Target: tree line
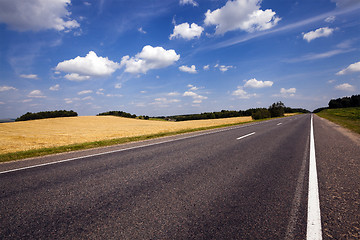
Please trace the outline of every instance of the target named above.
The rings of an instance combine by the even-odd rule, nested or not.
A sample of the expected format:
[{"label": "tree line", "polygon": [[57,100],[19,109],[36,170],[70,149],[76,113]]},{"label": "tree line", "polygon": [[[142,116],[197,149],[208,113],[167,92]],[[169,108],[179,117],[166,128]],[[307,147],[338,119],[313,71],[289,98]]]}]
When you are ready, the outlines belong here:
[{"label": "tree line", "polygon": [[252,116],[252,118],[256,120],[259,119],[284,116],[285,113],[294,113],[296,112],[309,113],[309,111],[305,109],[299,108],[293,108],[287,107],[281,102],[274,103],[268,108],[253,108],[245,110],[235,111],[223,110],[219,112],[208,112],[197,114],[178,115],[172,116],[160,116],[155,118],[161,118],[166,120],[175,121],[182,121],[195,120],[208,119],[229,118],[233,117]]},{"label": "tree line", "polygon": [[109,112],[105,112],[97,114],[97,116],[110,116],[108,115],[113,116],[123,117],[130,118],[136,118],[137,116],[136,114],[132,114],[122,111],[107,111]]},{"label": "tree line", "polygon": [[40,119],[52,118],[65,117],[73,117],[78,116],[78,113],[77,113],[72,110],[68,111],[64,110],[56,110],[54,111],[46,111],[34,113],[30,112],[28,112],[25,114],[16,119],[15,121],[24,121]]},{"label": "tree line", "polygon": [[353,95],[350,97],[344,97],[335,99],[331,99],[328,104],[328,107],[325,107],[319,108],[313,111],[315,113],[319,112],[325,109],[343,108],[352,107],[360,107],[360,95]]}]

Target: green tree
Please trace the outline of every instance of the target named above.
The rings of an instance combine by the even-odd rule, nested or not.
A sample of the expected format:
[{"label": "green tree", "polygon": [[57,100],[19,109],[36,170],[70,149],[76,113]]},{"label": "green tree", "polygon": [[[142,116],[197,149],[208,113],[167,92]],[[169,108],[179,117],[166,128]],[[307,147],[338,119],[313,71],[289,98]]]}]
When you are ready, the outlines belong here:
[{"label": "green tree", "polygon": [[272,118],[275,117],[279,117],[284,116],[285,106],[280,100],[279,102],[275,103],[274,103],[270,106],[268,110],[269,110],[270,113]]}]

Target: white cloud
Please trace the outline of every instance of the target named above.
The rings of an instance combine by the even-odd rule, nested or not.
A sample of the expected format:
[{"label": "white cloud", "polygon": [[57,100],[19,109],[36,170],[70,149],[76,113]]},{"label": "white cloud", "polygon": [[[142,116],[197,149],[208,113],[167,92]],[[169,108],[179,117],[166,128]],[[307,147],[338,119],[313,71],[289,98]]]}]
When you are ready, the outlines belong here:
[{"label": "white cloud", "polygon": [[60,85],[58,84],[55,85],[50,87],[49,90],[54,91],[58,91],[60,89]]},{"label": "white cloud", "polygon": [[278,97],[282,97],[286,98],[290,97],[294,97],[296,92],[296,88],[288,88],[290,89],[281,88],[280,90],[280,94],[276,94],[272,96]]},{"label": "white cloud", "polygon": [[144,30],[143,29],[141,26],[139,29],[138,27],[138,31],[141,33],[145,34],[148,33]]},{"label": "white cloud", "polygon": [[296,92],[296,88],[288,88],[290,89],[281,88],[280,93],[283,94],[295,94]]},{"label": "white cloud", "polygon": [[117,83],[116,85],[115,83],[115,88],[118,89],[122,88],[122,84],[121,83]]},{"label": "white cloud", "polygon": [[67,74],[63,77],[71,81],[77,81],[81,82],[80,81],[88,80],[92,77],[88,76],[79,75],[78,73],[77,73],[70,73],[72,74]]},{"label": "white cloud", "polygon": [[158,98],[155,98],[157,99],[153,99],[155,100],[155,104],[159,104],[157,103],[164,104],[177,103],[181,101],[177,99]]},{"label": "white cloud", "polygon": [[189,4],[194,6],[195,7],[200,5],[195,1],[193,0],[180,0],[179,3],[180,5],[184,5]]},{"label": "white cloud", "polygon": [[230,66],[216,64],[214,67],[219,69],[221,72],[225,72],[232,68],[235,68],[233,66],[229,65]]},{"label": "white cloud", "polygon": [[335,74],[338,75],[342,75],[355,72],[360,72],[360,61],[352,64],[351,64],[346,68],[342,70]]},{"label": "white cloud", "polygon": [[184,66],[180,66],[179,69],[180,71],[189,73],[194,74],[198,73],[197,72],[195,65],[193,65],[190,67],[183,65]]},{"label": "white cloud", "polygon": [[325,21],[325,22],[332,23],[335,21],[336,17],[334,16],[330,16],[326,18]]},{"label": "white cloud", "polygon": [[190,40],[194,38],[200,38],[201,35],[204,30],[204,28],[194,23],[192,23],[190,27],[189,23],[186,22],[179,25],[174,26],[173,34],[170,35],[169,39],[171,40],[175,38],[183,38],[187,40]]},{"label": "white cloud", "polygon": [[311,53],[301,56],[297,56],[296,58],[285,60],[286,62],[293,63],[305,61],[314,60],[332,57],[341,54],[351,52],[357,50],[354,48],[350,49],[339,49],[331,50],[326,52],[320,53]]},{"label": "white cloud", "polygon": [[38,76],[35,74],[21,74],[20,76],[21,78],[34,79],[38,79]]},{"label": "white cloud", "polygon": [[259,81],[254,78],[252,79],[251,79],[247,81],[246,82],[244,86],[244,87],[257,88],[271,87],[273,84],[273,82],[271,81],[261,81],[261,80]]},{"label": "white cloud", "polygon": [[77,93],[79,95],[89,94],[93,92],[92,90],[84,90]]},{"label": "white cloud", "polygon": [[355,87],[354,86],[347,83],[343,83],[345,84],[342,84],[335,86],[335,89],[338,90],[351,92],[355,91]]},{"label": "white cloud", "polygon": [[322,27],[324,28],[319,28],[314,31],[311,31],[307,33],[303,33],[303,39],[309,42],[317,38],[323,37],[327,37],[331,35],[333,33],[334,29],[327,27]]},{"label": "white cloud", "polygon": [[35,90],[31,91],[28,95],[29,98],[46,98],[40,90]]},{"label": "white cloud", "polygon": [[59,31],[67,31],[71,29],[80,27],[80,24],[75,20],[70,19],[71,12],[67,9],[71,4],[71,0],[28,0],[24,1],[12,0],[0,1],[0,22],[7,24],[10,29],[20,31],[36,31],[52,29]]},{"label": "white cloud", "polygon": [[107,94],[106,97],[123,97],[123,95],[119,94]]},{"label": "white cloud", "polygon": [[65,76],[68,80],[75,81],[81,81],[90,79],[92,77],[100,77],[109,76],[119,68],[120,68],[120,64],[112,61],[105,57],[98,57],[94,51],[91,51],[84,57],[77,56],[76,58],[68,60],[61,62],[56,66],[55,70],[70,73]]},{"label": "white cloud", "polygon": [[187,87],[188,87],[190,91],[195,91],[200,89],[200,88],[195,86],[191,84],[188,84]]},{"label": "white cloud", "polygon": [[196,104],[202,103],[202,101],[208,99],[208,97],[204,96],[201,95],[193,91],[196,91],[201,88],[195,86],[191,84],[190,84],[186,86],[190,89],[189,90],[184,92],[183,95],[185,97],[192,97],[193,99],[193,103]]},{"label": "white cloud", "polygon": [[105,90],[101,88],[97,90],[96,93],[98,95],[104,95],[104,92]]},{"label": "white cloud", "polygon": [[171,96],[178,96],[181,94],[177,92],[171,92],[166,95]]},{"label": "white cloud", "polygon": [[13,90],[18,90],[16,88],[9,86],[0,86],[0,92],[8,91]]},{"label": "white cloud", "polygon": [[193,103],[196,103],[197,104],[202,102],[202,100],[206,100],[208,97],[200,95],[192,91],[185,91],[183,95],[184,96],[192,97],[193,99]]},{"label": "white cloud", "polygon": [[210,65],[206,65],[203,67],[204,68],[202,69],[206,71],[210,69]]},{"label": "white cloud", "polygon": [[276,13],[270,9],[264,11],[260,9],[261,0],[236,0],[232,1],[230,0],[221,8],[217,9],[213,11],[208,10],[205,14],[206,17],[204,21],[206,25],[216,25],[216,30],[215,34],[223,34],[229,31],[237,30],[241,30],[249,32],[259,31],[269,29],[275,26],[282,19],[275,16]]},{"label": "white cloud", "polygon": [[238,97],[236,98],[245,99],[249,99],[250,97],[254,97],[257,95],[255,94],[250,94],[245,91],[242,86],[238,86],[237,89],[238,90],[233,91],[232,95]]},{"label": "white cloud", "polygon": [[94,100],[94,98],[90,96],[88,96],[81,99],[82,100],[84,101],[89,100]]},{"label": "white cloud", "polygon": [[153,47],[149,45],[144,46],[141,52],[135,55],[135,57],[124,56],[121,61],[121,67],[125,65],[125,72],[134,73],[134,74],[143,73],[145,74],[148,71],[152,69],[158,69],[167,67],[173,64],[180,59],[180,55],[176,54],[175,50],[169,49],[171,50],[166,50],[161,47]]},{"label": "white cloud", "polygon": [[359,1],[357,0],[331,0],[331,1],[336,3],[336,6],[340,8],[344,8],[351,7],[351,6],[359,4]]}]

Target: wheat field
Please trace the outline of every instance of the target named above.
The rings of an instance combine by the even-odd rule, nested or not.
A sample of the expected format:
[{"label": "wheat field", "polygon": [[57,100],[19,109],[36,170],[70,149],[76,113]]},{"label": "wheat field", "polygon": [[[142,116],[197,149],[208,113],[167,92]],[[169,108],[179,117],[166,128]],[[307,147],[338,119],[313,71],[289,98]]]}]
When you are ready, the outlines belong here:
[{"label": "wheat field", "polygon": [[55,118],[21,122],[3,123],[0,124],[0,154],[41,148],[62,146],[72,144],[112,139],[126,137],[130,137],[178,131],[188,129],[217,126],[225,124],[230,124],[253,121],[251,117],[239,117],[223,119],[196,120],[192,121],[174,122],[143,120],[109,116],[83,116],[79,117]]}]

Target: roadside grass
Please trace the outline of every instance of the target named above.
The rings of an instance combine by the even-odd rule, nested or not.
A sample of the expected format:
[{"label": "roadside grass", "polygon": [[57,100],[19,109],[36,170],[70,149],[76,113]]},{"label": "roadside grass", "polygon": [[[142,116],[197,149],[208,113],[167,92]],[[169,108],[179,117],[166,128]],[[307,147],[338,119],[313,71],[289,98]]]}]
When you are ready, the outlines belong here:
[{"label": "roadside grass", "polygon": [[349,108],[327,109],[320,111],[322,112],[317,113],[317,115],[328,120],[340,125],[353,131],[359,134],[360,134],[360,107],[354,107],[353,108]]}]

